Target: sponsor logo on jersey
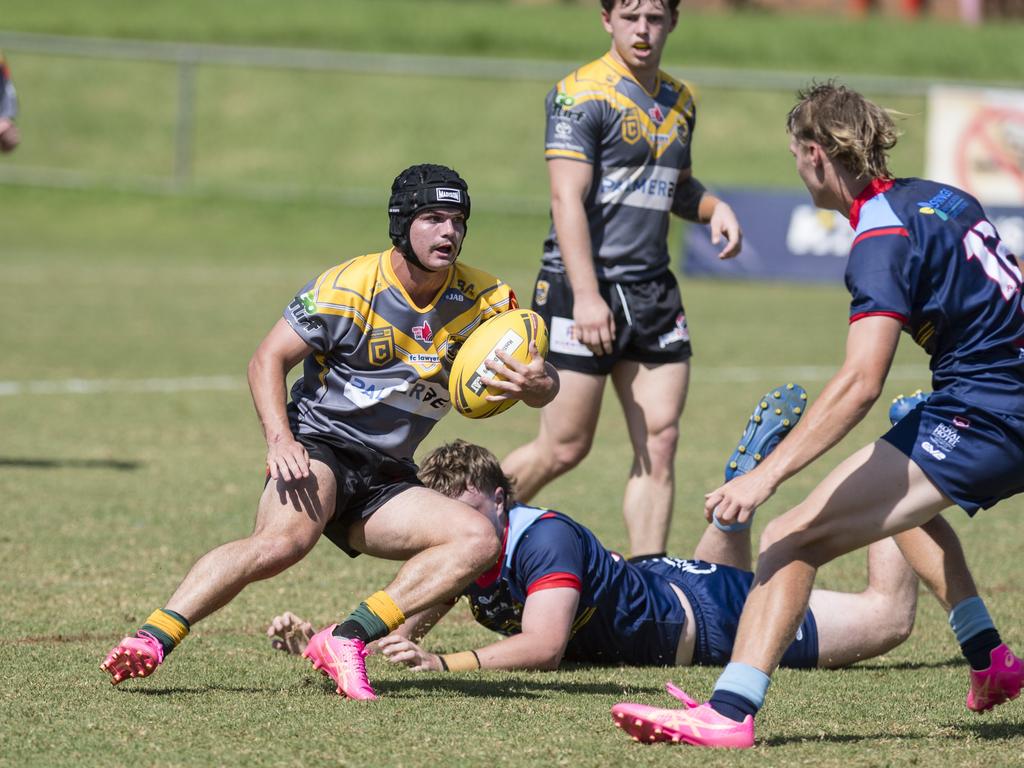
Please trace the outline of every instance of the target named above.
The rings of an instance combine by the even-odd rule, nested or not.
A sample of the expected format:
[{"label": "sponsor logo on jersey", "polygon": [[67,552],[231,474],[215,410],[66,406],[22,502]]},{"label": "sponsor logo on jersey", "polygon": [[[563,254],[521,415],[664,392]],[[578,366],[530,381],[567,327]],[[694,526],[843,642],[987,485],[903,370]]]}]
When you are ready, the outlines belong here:
[{"label": "sponsor logo on jersey", "polygon": [[314,293],[312,290],[298,296],[290,302],[288,309],[294,320],[308,331],[312,332],[321,327],[323,323],[321,319],[315,316],[318,310],[317,305],[313,297]]},{"label": "sponsor logo on jersey", "polygon": [[617,204],[657,211],[670,211],[679,174],[676,168],[660,166],[627,166],[608,168],[600,182],[598,191],[599,199],[602,204]]},{"label": "sponsor logo on jersey", "polygon": [[655,124],[660,125],[665,119],[665,115],[660,106],[656,104],[648,109],[647,112],[651,119]]},{"label": "sponsor logo on jersey", "polygon": [[690,338],[686,321],[685,314],[681,312],[677,314],[675,322],[675,327],[670,331],[659,336],[658,340],[659,348],[663,349],[672,344],[680,342],[688,342]]},{"label": "sponsor logo on jersey", "polygon": [[573,106],[575,103],[575,99],[571,96],[560,91],[556,96],[554,102],[560,107],[567,108]]},{"label": "sponsor logo on jersey", "polygon": [[428,322],[425,320],[421,326],[412,326],[413,338],[423,344],[429,344],[433,338],[433,332]]},{"label": "sponsor logo on jersey", "polygon": [[368,346],[369,357],[370,363],[376,366],[382,366],[390,362],[394,357],[394,336],[392,327],[376,329],[371,330]]},{"label": "sponsor logo on jersey", "polygon": [[443,296],[443,300],[461,303],[465,302],[465,295],[460,291],[453,289],[448,289]]},{"label": "sponsor logo on jersey", "polygon": [[635,109],[627,109],[623,116],[621,126],[621,134],[624,141],[629,144],[635,144],[641,137],[640,123]]},{"label": "sponsor logo on jersey", "polygon": [[954,426],[959,429],[966,429],[970,428],[970,422],[967,418],[960,416],[954,416],[953,421]]},{"label": "sponsor logo on jersey", "polygon": [[554,128],[554,132],[558,138],[565,139],[571,137],[573,130],[571,123],[563,120],[556,121]]},{"label": "sponsor logo on jersey", "polygon": [[543,306],[547,303],[550,287],[549,281],[544,280],[538,280],[535,287],[534,303],[538,306]]},{"label": "sponsor logo on jersey", "polygon": [[399,378],[377,378],[354,375],[344,383],[344,395],[351,403],[362,409],[370,408],[380,403],[385,403],[391,407],[437,420],[447,413],[450,407],[450,403],[446,387],[432,382],[421,380],[409,381]]},{"label": "sponsor logo on jersey", "polygon": [[438,188],[435,190],[436,198],[439,201],[446,200],[461,204],[462,202],[462,193],[460,189],[444,188]]},{"label": "sponsor logo on jersey", "polygon": [[415,353],[413,354],[409,354],[406,361],[411,364],[416,364],[435,365],[439,363],[439,359],[438,355],[432,354],[427,354]]},{"label": "sponsor logo on jersey", "polygon": [[924,215],[936,215],[941,221],[947,221],[958,214],[967,206],[967,202],[962,196],[947,188],[943,188],[929,200],[924,202],[918,202],[919,212]]},{"label": "sponsor logo on jersey", "polygon": [[961,437],[956,427],[943,423],[939,423],[933,430],[930,437],[938,444],[946,450],[950,451],[954,449],[960,441]]},{"label": "sponsor logo on jersey", "polygon": [[946,459],[946,453],[938,449],[929,441],[924,441],[919,445],[923,450],[934,458],[940,461]]}]

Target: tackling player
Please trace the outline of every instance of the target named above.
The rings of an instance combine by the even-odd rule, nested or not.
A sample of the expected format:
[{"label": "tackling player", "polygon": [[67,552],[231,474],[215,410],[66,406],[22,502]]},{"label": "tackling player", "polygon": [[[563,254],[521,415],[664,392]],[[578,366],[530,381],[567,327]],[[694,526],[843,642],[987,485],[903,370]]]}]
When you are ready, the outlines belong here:
[{"label": "tackling player", "polygon": [[[481,447],[458,441],[435,450],[423,461],[420,476],[426,485],[476,508],[501,534],[504,549],[498,562],[464,590],[476,621],[506,638],[474,650],[440,655],[423,650],[416,642],[450,607],[442,606],[410,620],[398,632],[380,640],[377,647],[388,660],[420,670],[453,671],[481,668],[510,669],[556,669],[563,659],[600,664],[661,665],[723,664],[731,651],[737,620],[750,585],[749,529],[731,534],[709,525],[691,560],[657,556],[629,563],[603,546],[593,533],[563,513],[515,503],[511,484],[492,453]],[[886,652],[904,640],[913,628],[918,582],[894,543],[889,540],[874,544],[869,554],[869,586],[858,595],[816,589],[796,640],[788,648],[782,664],[793,667],[839,667]],[[309,623],[289,613],[276,617],[268,630],[276,648],[297,654],[314,631]]]},{"label": "tackling player", "polygon": [[890,115],[853,90],[830,82],[802,91],[786,122],[797,171],[817,206],[847,215],[855,234],[845,277],[852,299],[845,362],[797,427],[760,466],[708,494],[705,512],[728,524],[745,521],[784,482],[838,442],[863,418],[880,393],[903,330],[930,354],[934,391],[881,438],[844,461],[800,504],[765,527],[754,585],[742,615],[732,660],[716,683],[710,702],[684,710],[665,710],[623,703],[612,709],[618,723],[643,741],[668,739],[709,746],[751,747],[754,741],[753,717],[761,706],[772,674],[801,622],[818,566],[885,536],[894,536],[909,563],[949,612],[949,622],[970,668],[966,707],[979,713],[1018,696],[1024,677],[1024,665],[1002,641],[974,583],[955,532],[939,513],[954,503],[972,515],[1024,490],[1024,311],[1021,269],[977,200],[962,190],[929,180],[892,177],[886,159],[898,136]]},{"label": "tackling player", "polygon": [[[367,598],[348,617],[314,635],[306,655],[336,682],[339,694],[356,699],[376,699],[364,672],[363,645],[388,634],[414,613],[454,596],[497,557],[499,542],[492,527],[467,505],[421,486],[412,457],[417,446],[450,407],[446,380],[457,346],[480,323],[517,305],[510,287],[488,273],[457,263],[471,210],[467,185],[455,171],[439,165],[416,165],[396,177],[389,203],[391,248],[350,260],[326,271],[301,290],[259,346],[249,365],[249,384],[267,442],[267,480],[251,536],[213,549],[196,563],[162,610],[157,609],[134,635],[124,638],[101,664],[116,684],[127,677],[148,676],[186,635],[190,626],[229,602],[249,583],[274,576],[302,559],[322,534],[353,557],[361,553],[406,562],[390,585]],[[550,401],[557,390],[557,376],[532,347],[533,359],[526,366],[506,356],[490,367],[505,377],[484,382],[505,392],[492,398],[518,398],[536,408]],[[304,367],[286,408],[285,375],[299,362]]]},{"label": "tackling player", "polygon": [[541,488],[579,463],[590,452],[606,382],[610,375],[626,418],[634,455],[622,503],[633,557],[665,553],[674,493],[674,467],[679,421],[687,394],[691,348],[688,328],[666,241],[670,212],[690,221],[710,224],[713,243],[724,239],[722,258],[734,257],[741,248],[741,229],[731,208],[701,185],[692,174],[691,146],[696,116],[694,98],[688,87],[659,70],[663,48],[678,19],[678,0],[602,0],[601,19],[612,41],[609,52],[561,80],[548,94],[545,154],[550,181],[552,222],[531,306],[545,318],[551,333],[549,359],[561,373],[561,394],[542,412],[538,436],[506,457],[502,467],[515,481],[522,501],[529,501]]}]

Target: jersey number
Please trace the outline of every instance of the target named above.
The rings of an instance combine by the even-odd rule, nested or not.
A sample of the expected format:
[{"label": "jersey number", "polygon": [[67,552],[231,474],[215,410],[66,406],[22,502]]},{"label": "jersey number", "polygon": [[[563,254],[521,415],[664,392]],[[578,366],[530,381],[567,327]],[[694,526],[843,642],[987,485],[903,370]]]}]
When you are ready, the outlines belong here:
[{"label": "jersey number", "polygon": [[[963,238],[963,243],[968,260],[977,259],[988,278],[997,283],[1004,298],[1009,302],[1019,292],[1023,278],[1012,252],[999,238],[994,226],[986,220],[982,220],[971,228]],[[995,247],[994,251],[991,245],[994,241]]]}]

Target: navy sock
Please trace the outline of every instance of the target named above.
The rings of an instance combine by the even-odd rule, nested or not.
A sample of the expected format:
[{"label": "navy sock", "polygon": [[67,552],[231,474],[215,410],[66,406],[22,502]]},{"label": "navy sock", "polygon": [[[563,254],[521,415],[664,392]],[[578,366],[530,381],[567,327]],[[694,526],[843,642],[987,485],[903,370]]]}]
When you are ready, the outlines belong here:
[{"label": "navy sock", "polygon": [[997,630],[993,628],[981,631],[961,644],[961,651],[972,669],[978,671],[986,669],[991,665],[990,652],[1000,645],[1002,641]]},{"label": "navy sock", "polygon": [[759,707],[744,696],[727,690],[716,689],[708,702],[713,709],[722,715],[738,722],[742,722],[748,715],[753,716],[757,714]]}]

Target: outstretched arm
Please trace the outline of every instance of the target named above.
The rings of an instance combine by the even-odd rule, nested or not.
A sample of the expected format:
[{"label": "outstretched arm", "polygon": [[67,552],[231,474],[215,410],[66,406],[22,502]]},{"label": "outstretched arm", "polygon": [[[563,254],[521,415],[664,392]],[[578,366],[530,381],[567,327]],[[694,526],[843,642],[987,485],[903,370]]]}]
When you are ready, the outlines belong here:
[{"label": "outstretched arm", "polygon": [[431,653],[406,640],[399,649],[397,642],[391,646],[396,649],[390,653],[382,644],[381,650],[390,661],[405,664],[416,671],[463,671],[477,668],[494,669],[529,669],[552,670],[558,668],[571,635],[571,630],[579,599],[579,592],[571,588],[555,588],[538,591],[528,596],[523,609],[522,632],[476,650],[443,655]]},{"label": "outstretched arm", "polygon": [[897,347],[901,326],[900,320],[886,316],[870,316],[852,323],[848,335],[846,357],[841,368],[831,379],[796,427],[764,461],[748,473],[736,478],[706,495],[705,515],[709,522],[717,508],[717,518],[724,524],[746,521],[755,509],[772,495],[781,483],[804,468],[842,439],[868,412],[880,393]]}]

